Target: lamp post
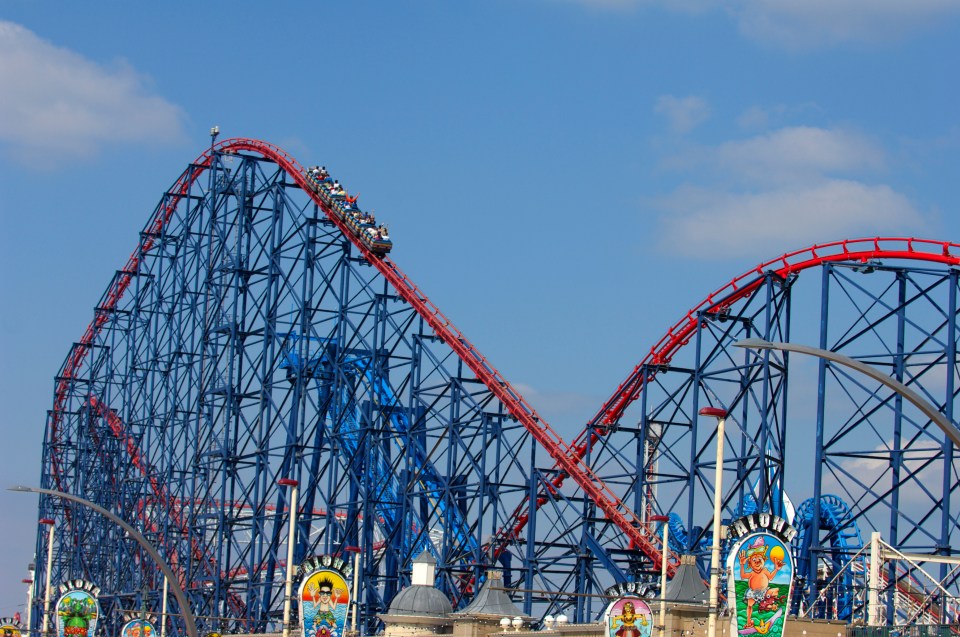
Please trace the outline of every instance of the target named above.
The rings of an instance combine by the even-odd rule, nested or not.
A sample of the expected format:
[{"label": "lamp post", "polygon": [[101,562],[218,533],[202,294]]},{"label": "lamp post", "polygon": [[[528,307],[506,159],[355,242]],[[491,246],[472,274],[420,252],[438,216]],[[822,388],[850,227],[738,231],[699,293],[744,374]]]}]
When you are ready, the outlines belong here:
[{"label": "lamp post", "polygon": [[167,605],[168,607],[169,580],[165,575],[164,580],[162,596],[161,619],[160,637],[166,637]]},{"label": "lamp post", "polygon": [[669,552],[669,527],[668,523],[669,519],[667,516],[652,516],[648,519],[652,522],[663,524],[662,530],[661,573],[660,605],[659,610],[659,633],[660,637],[664,637],[665,633],[666,593]]},{"label": "lamp post", "polygon": [[942,430],[953,443],[955,447],[960,448],[960,431],[933,405],[909,387],[871,366],[836,352],[808,346],[781,342],[773,342],[752,338],[733,343],[737,347],[759,350],[777,350],[805,354],[827,360],[842,365],[860,372],[893,390],[915,406]]},{"label": "lamp post", "polygon": [[31,621],[32,620],[31,611],[33,601],[32,598],[32,591],[34,582],[32,578],[28,578],[22,579],[22,583],[26,584],[28,585],[27,592],[27,634],[31,635],[32,628]]},{"label": "lamp post", "polygon": [[725,409],[714,407],[703,407],[698,412],[700,416],[713,417],[717,419],[717,444],[713,514],[710,579],[709,594],[708,637],[715,637],[718,612],[718,599],[720,547],[720,521],[722,501],[722,473],[724,438],[724,429],[727,413]]},{"label": "lamp post", "polygon": [[[147,552],[160,568],[173,587],[173,592],[180,606],[187,633],[191,637],[199,637],[196,623],[185,594],[172,570],[152,545],[135,529],[116,515],[104,508],[94,503],[74,495],[50,489],[22,486],[15,486],[7,490],[18,492],[29,492],[49,495],[72,501],[92,509],[117,524],[133,538]],[[52,544],[53,520],[45,521],[41,519],[41,523],[49,523],[51,527],[51,537],[48,552],[47,585],[47,597],[45,601],[44,636],[48,635],[50,565],[52,561]]]},{"label": "lamp post", "polygon": [[49,623],[51,588],[51,580],[52,560],[55,526],[55,520],[48,518],[39,519],[40,524],[48,526],[48,544],[45,579],[44,610],[42,636],[47,637],[49,634]]},{"label": "lamp post", "polygon": [[344,546],[343,550],[354,554],[353,584],[352,589],[351,602],[352,606],[351,611],[351,625],[350,634],[355,637],[357,634],[357,620],[359,601],[357,598],[360,575],[360,565],[361,547],[357,546]]},{"label": "lamp post", "polygon": [[293,570],[295,535],[297,520],[298,480],[283,478],[277,481],[278,485],[290,488],[290,507],[285,588],[283,623],[282,637],[290,637],[290,623]]}]

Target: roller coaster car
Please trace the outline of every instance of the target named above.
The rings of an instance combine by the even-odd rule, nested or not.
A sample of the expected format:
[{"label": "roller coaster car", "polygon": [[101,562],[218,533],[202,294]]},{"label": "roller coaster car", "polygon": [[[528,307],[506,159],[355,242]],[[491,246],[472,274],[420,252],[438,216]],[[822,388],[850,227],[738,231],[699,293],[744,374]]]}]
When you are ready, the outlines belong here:
[{"label": "roller coaster car", "polygon": [[320,197],[347,226],[366,248],[379,256],[385,256],[392,248],[392,241],[380,234],[374,224],[362,223],[359,218],[362,212],[355,204],[355,198],[352,202],[344,194],[332,194],[331,190],[332,182],[330,178],[319,180],[315,175],[309,174],[310,180],[314,190]]}]

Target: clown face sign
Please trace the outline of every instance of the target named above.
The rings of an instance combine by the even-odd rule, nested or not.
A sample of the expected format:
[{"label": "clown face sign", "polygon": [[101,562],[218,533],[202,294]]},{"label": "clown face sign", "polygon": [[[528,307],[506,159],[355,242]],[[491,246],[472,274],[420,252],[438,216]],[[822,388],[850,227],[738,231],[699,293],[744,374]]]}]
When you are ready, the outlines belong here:
[{"label": "clown face sign", "polygon": [[342,637],[346,628],[347,612],[350,606],[349,588],[347,582],[351,568],[342,560],[328,555],[310,558],[300,565],[299,571],[301,580],[299,591],[300,611],[302,636],[307,637]]},{"label": "clown face sign", "polygon": [[625,597],[613,601],[606,610],[605,615],[607,630],[607,637],[650,637],[653,624],[652,613],[646,602],[636,597]]},{"label": "clown face sign", "polygon": [[738,635],[748,636],[757,633],[774,637],[782,637],[785,617],[790,598],[793,570],[793,561],[787,541],[770,531],[759,530],[742,537],[732,548],[728,562],[729,598]]}]

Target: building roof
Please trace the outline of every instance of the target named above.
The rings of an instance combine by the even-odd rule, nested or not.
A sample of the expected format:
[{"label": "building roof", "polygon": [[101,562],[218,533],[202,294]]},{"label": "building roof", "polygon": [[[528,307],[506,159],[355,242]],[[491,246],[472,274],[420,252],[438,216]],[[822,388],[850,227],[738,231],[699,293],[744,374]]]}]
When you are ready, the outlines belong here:
[{"label": "building roof", "polygon": [[503,588],[502,572],[498,570],[488,570],[486,580],[474,599],[467,607],[454,614],[455,616],[486,617],[520,617],[527,620],[532,619],[515,606]]},{"label": "building roof", "polygon": [[389,607],[388,615],[396,615],[430,617],[445,617],[452,612],[452,605],[449,599],[440,591],[432,586],[414,584],[400,591],[394,598]]},{"label": "building roof", "polygon": [[666,587],[665,599],[669,601],[691,603],[701,603],[709,600],[709,589],[699,571],[696,565],[696,557],[691,555],[683,555],[673,578]]},{"label": "building roof", "polygon": [[436,565],[437,561],[429,551],[424,550],[420,555],[413,560],[413,563],[419,563],[432,564]]}]

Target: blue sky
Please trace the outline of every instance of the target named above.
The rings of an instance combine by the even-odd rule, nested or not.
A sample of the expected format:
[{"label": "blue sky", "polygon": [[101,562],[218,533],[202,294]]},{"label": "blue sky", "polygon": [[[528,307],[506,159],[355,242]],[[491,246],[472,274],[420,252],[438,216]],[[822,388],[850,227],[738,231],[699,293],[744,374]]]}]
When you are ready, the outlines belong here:
[{"label": "blue sky", "polygon": [[[72,342],[80,338],[113,272],[124,264],[160,195],[209,143],[209,126],[220,125],[222,137],[255,137],[279,144],[304,164],[323,163],[391,227],[395,261],[560,432],[576,432],[665,330],[711,291],[763,260],[819,242],[877,234],[959,241],[958,201],[960,0],[543,0],[310,2],[86,3],[1,0],[0,5],[0,277],[0,391],[4,448],[0,485],[39,484],[40,447],[55,376]],[[0,491],[0,535],[8,545],[0,553],[0,616],[10,616],[24,604],[26,565],[32,559],[36,511],[33,497]]]}]

